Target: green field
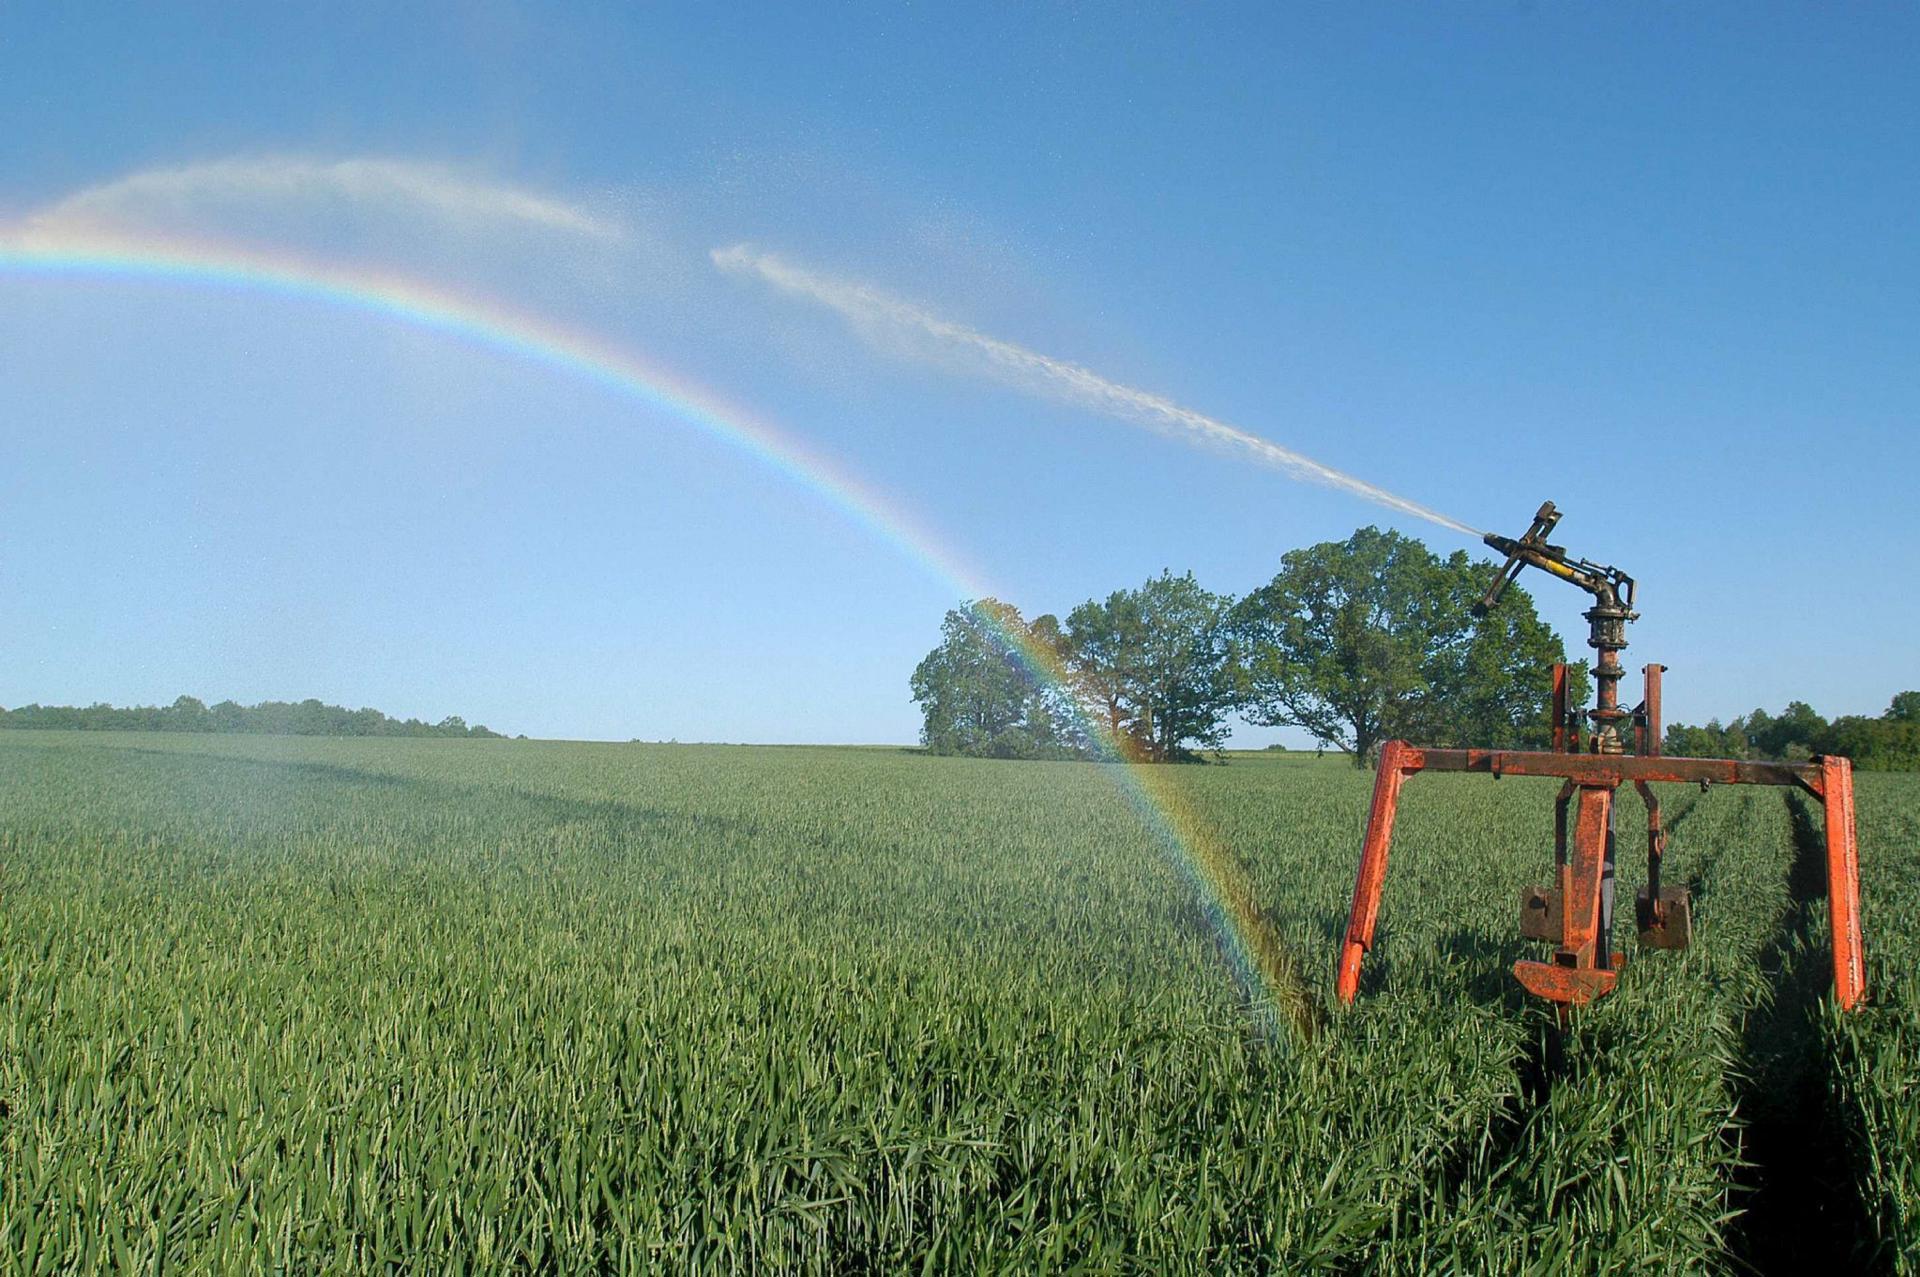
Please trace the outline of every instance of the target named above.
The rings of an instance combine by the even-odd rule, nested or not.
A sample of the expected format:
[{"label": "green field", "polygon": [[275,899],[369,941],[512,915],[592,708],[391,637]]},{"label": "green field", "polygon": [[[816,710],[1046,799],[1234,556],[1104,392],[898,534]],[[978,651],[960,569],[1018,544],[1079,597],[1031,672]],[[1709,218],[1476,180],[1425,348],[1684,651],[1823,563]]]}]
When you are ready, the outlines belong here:
[{"label": "green field", "polygon": [[[1696,894],[1696,947],[1639,960],[1559,1048],[1504,970],[1519,955],[1515,895],[1549,864],[1552,783],[1434,775],[1409,782],[1363,1000],[1308,1042],[1275,1030],[1235,985],[1200,900],[1095,766],[939,759],[899,750],[156,736],[0,732],[0,1270],[561,1271],[1589,1271],[1787,1268],[1794,1259],[1920,1273],[1920,777],[1863,775],[1858,798],[1872,1007],[1843,1021],[1826,1007],[1826,909],[1817,897],[1818,808],[1775,790],[1669,790],[1673,874]],[[1371,778],[1333,759],[1239,754],[1228,766],[1179,768],[1172,779],[1242,864],[1326,997]]]}]

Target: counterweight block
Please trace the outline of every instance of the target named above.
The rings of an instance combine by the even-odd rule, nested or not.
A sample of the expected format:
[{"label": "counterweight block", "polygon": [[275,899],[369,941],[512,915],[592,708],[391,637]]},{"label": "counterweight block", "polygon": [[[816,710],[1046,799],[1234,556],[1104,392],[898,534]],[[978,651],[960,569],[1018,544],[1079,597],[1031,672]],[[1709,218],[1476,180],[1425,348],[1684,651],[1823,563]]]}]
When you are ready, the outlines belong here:
[{"label": "counterweight block", "polygon": [[1557,888],[1532,886],[1522,890],[1520,904],[1520,934],[1527,939],[1552,942],[1558,941],[1562,933],[1562,898]]},{"label": "counterweight block", "polygon": [[1644,948],[1674,950],[1688,948],[1692,938],[1690,894],[1685,887],[1661,887],[1656,901],[1645,886],[1636,892],[1636,918],[1639,944]]}]

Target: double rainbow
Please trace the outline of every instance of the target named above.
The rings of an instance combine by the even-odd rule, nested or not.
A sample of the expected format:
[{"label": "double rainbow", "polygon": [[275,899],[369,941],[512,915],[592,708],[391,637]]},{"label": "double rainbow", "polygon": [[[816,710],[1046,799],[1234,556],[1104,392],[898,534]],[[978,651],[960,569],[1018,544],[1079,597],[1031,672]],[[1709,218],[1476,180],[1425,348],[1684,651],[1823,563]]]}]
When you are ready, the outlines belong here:
[{"label": "double rainbow", "polygon": [[[991,593],[965,564],[945,549],[905,510],[795,438],[721,395],[606,339],[488,298],[455,292],[389,270],[306,259],[289,253],[184,238],[31,228],[11,233],[0,227],[0,275],[60,279],[104,278],[149,280],[204,289],[280,296],[355,312],[467,343],[594,383],[703,432],[809,491],[962,598],[979,599]],[[1226,959],[1256,1012],[1310,1034],[1316,1014],[1308,986],[1258,902],[1247,873],[1178,792],[1164,769],[1145,767],[1094,716],[1082,715],[1081,724],[1102,750],[1101,770],[1201,897]],[[1052,651],[976,612],[1031,676],[1053,687],[1069,687],[1069,674]]]}]

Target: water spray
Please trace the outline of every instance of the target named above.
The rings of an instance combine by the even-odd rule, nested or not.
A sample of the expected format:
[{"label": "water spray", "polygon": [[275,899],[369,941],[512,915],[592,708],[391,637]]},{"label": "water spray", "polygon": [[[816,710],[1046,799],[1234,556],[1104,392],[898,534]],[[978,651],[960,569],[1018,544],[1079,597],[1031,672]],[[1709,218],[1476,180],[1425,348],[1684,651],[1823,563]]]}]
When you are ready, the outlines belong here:
[{"label": "water spray", "polygon": [[983,362],[985,371],[1004,383],[1050,395],[1179,440],[1233,453],[1310,483],[1351,493],[1378,505],[1472,537],[1483,533],[1460,521],[1266,439],[1152,393],[1113,381],[1083,366],[1046,355],[978,331],[861,283],[826,276],[743,244],[711,251],[711,259],[720,270],[755,277],[785,292],[808,299],[838,312],[860,331],[878,335],[891,333],[930,338],[947,351],[967,354]]}]

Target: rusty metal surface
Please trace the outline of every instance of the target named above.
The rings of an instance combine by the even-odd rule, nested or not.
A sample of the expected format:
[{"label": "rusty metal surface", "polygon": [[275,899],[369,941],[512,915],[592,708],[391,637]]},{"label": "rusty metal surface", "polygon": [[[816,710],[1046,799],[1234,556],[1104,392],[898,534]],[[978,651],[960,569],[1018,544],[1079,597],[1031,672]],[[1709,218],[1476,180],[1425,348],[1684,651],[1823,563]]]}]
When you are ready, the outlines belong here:
[{"label": "rusty metal surface", "polygon": [[1558,777],[1584,784],[1619,784],[1644,781],[1651,782],[1801,786],[1818,785],[1820,768],[1816,763],[1784,763],[1664,756],[1561,754],[1545,751],[1527,751],[1409,747],[1402,764],[1416,770],[1483,773],[1492,775]]},{"label": "rusty metal surface", "polygon": [[1513,965],[1512,972],[1526,990],[1538,997],[1569,1006],[1582,1006],[1612,991],[1618,979],[1618,968],[1577,968],[1522,959]]},{"label": "rusty metal surface", "polygon": [[1860,916],[1857,848],[1851,762],[1843,757],[1825,757],[1820,762],[1823,775],[1830,925],[1832,936],[1836,1001],[1842,1009],[1852,1010],[1864,995],[1864,948]]},{"label": "rusty metal surface", "polygon": [[1661,706],[1662,676],[1666,669],[1664,665],[1653,663],[1643,667],[1644,691],[1642,704],[1636,716],[1639,740],[1636,752],[1645,756],[1660,756],[1663,751],[1663,724]]},{"label": "rusty metal surface", "polygon": [[1613,789],[1603,786],[1582,786],[1577,793],[1573,838],[1568,862],[1561,870],[1561,887],[1564,903],[1559,959],[1577,966],[1606,965],[1595,956],[1601,919],[1601,888],[1609,831]]},{"label": "rusty metal surface", "polygon": [[1653,892],[1656,905],[1659,899],[1660,881],[1667,841],[1667,837],[1663,828],[1660,803],[1649,783],[1638,779],[1634,784],[1636,791],[1641,798],[1647,814],[1648,854],[1648,872],[1647,883]]},{"label": "rusty metal surface", "polygon": [[[1602,933],[1604,919],[1602,894],[1610,836],[1614,788],[1604,785],[1571,786],[1577,805],[1571,851],[1559,866],[1557,888],[1531,888],[1521,894],[1521,932],[1526,937],[1556,944],[1552,963],[1523,962],[1515,965],[1515,975],[1529,991],[1564,1005],[1579,1005],[1612,990],[1620,962]],[[1567,803],[1564,789],[1561,810]]]},{"label": "rusty metal surface", "polygon": [[1552,942],[1561,940],[1563,926],[1562,894],[1558,888],[1536,886],[1522,889],[1520,900],[1520,931],[1523,938]]},{"label": "rusty metal surface", "polygon": [[1561,517],[1550,500],[1539,507],[1529,531],[1517,540],[1487,533],[1483,542],[1505,555],[1507,559],[1483,598],[1472,610],[1481,616],[1495,606],[1507,588],[1528,565],[1582,588],[1594,597],[1594,605],[1584,614],[1590,625],[1589,645],[1598,653],[1592,672],[1596,687],[1596,703],[1587,715],[1593,727],[1591,750],[1604,754],[1621,754],[1627,750],[1620,725],[1634,715],[1619,706],[1617,684],[1623,673],[1618,654],[1627,647],[1626,625],[1638,617],[1633,609],[1636,586],[1633,578],[1614,567],[1570,557],[1563,547],[1547,543],[1546,539]]},{"label": "rusty metal surface", "polygon": [[1389,741],[1383,748],[1378,764],[1363,850],[1337,975],[1336,990],[1341,1002],[1350,1004],[1356,995],[1362,956],[1372,945],[1400,788],[1408,772],[1403,756],[1410,751],[1403,741]]}]

